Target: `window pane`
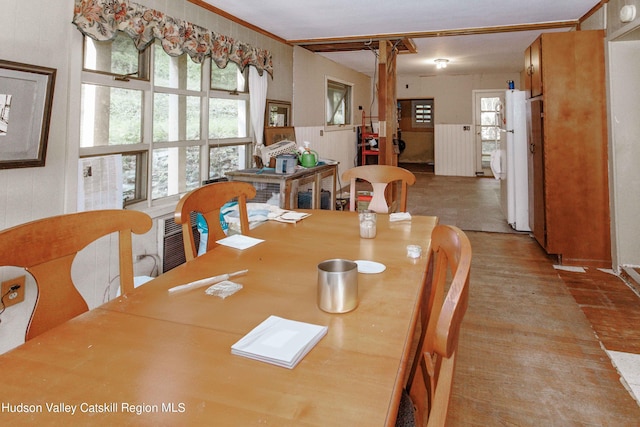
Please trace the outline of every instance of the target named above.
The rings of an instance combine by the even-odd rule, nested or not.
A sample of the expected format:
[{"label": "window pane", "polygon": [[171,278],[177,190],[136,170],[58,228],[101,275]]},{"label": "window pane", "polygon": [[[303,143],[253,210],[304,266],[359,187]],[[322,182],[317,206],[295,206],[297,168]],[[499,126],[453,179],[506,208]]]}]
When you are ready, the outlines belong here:
[{"label": "window pane", "polygon": [[111,145],[136,144],[142,142],[142,112],[143,92],[138,90],[121,89],[95,85],[82,84],[81,147],[91,147]]},{"label": "window pane", "polygon": [[500,98],[499,97],[495,97],[487,98],[483,97],[482,99],[481,97],[481,111],[497,111],[498,106],[500,102]]},{"label": "window pane", "polygon": [[481,113],[481,125],[486,126],[496,126],[498,122],[497,121],[497,115],[495,112],[483,113],[485,112]]},{"label": "window pane", "polygon": [[158,40],[155,45],[154,64],[154,85],[159,86],[177,89],[182,89],[200,91],[201,87],[201,65],[194,62],[185,54],[178,57],[169,56],[163,49],[160,42]]},{"label": "window pane", "polygon": [[196,140],[200,139],[200,98],[198,97],[159,93],[154,94],[154,105],[153,138],[154,142],[165,141]]},{"label": "window pane", "polygon": [[215,63],[212,62],[211,69],[211,89],[231,91],[246,92],[246,79],[244,73],[243,74],[235,63],[229,62],[225,68],[218,68]]},{"label": "window pane", "polygon": [[499,137],[499,133],[497,128],[492,126],[490,127],[482,127],[481,130],[481,137],[483,141],[486,140],[495,140]]},{"label": "window pane", "polygon": [[209,137],[214,139],[233,138],[243,138],[247,137],[247,104],[245,100],[225,99],[211,98],[209,104]]},{"label": "window pane", "polygon": [[433,99],[427,100],[416,100],[411,103],[413,112],[412,117],[412,127],[425,128],[433,128]]},{"label": "window pane", "polygon": [[158,149],[153,150],[152,169],[152,198],[156,199],[177,194],[183,192],[189,191],[198,187],[200,183],[199,163],[200,151],[199,146],[191,146],[189,147],[177,147]]},{"label": "window pane", "polygon": [[327,80],[327,114],[326,121],[327,125],[340,125],[351,124],[351,86],[343,83]]},{"label": "window pane", "polygon": [[138,153],[136,154],[130,154],[122,155],[123,181],[123,198],[125,203],[142,200],[146,199],[146,174],[143,172],[146,170],[145,153]]},{"label": "window pane", "polygon": [[481,160],[483,168],[489,168],[490,166],[491,154],[500,147],[496,141],[482,141],[482,151]]},{"label": "window pane", "polygon": [[117,37],[112,41],[97,41],[89,37],[84,37],[84,68],[90,70],[98,71],[122,75],[128,74],[133,75],[137,75],[139,70],[139,53],[131,38],[122,33],[118,33]]},{"label": "window pane", "polygon": [[209,160],[210,166],[209,171],[209,179],[220,178],[226,176],[226,172],[246,168],[245,162],[246,156],[246,145],[235,145],[233,146],[222,146],[210,147],[209,156]]}]

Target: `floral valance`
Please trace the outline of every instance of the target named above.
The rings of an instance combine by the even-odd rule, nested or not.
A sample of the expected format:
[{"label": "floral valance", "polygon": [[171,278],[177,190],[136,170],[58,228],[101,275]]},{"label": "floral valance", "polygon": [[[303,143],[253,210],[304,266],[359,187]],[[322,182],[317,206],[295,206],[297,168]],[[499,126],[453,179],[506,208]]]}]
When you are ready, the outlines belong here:
[{"label": "floral valance", "polygon": [[224,68],[229,61],[236,63],[242,70],[248,65],[255,66],[261,76],[265,70],[273,77],[273,66],[271,54],[268,50],[259,49],[185,21],[167,16],[163,13],[126,0],[75,0],[73,24],[85,35],[99,41],[114,40],[118,31],[122,31],[132,38],[138,50],[143,50],[156,39],[160,40],[166,53],[173,56],[179,56],[186,53],[197,63],[201,63],[206,56],[210,56],[219,68]]}]

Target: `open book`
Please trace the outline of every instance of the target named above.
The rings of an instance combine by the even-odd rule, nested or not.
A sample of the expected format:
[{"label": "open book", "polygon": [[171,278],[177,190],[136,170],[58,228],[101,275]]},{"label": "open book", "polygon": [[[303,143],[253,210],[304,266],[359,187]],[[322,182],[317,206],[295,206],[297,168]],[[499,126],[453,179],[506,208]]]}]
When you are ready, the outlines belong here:
[{"label": "open book", "polygon": [[242,338],[231,346],[231,353],[237,355],[273,364],[291,369],[297,365],[302,359],[320,340],[327,333],[328,327],[290,320],[275,316],[270,316]]}]

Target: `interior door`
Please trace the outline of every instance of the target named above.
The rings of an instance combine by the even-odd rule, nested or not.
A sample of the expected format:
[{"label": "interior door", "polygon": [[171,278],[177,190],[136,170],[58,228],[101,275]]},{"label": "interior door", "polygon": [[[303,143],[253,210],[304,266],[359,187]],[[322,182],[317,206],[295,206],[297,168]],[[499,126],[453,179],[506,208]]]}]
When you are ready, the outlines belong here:
[{"label": "interior door", "polygon": [[493,176],[490,166],[491,155],[494,151],[499,149],[501,143],[505,143],[505,133],[499,130],[505,126],[504,104],[505,100],[505,91],[474,91],[474,119],[476,134],[476,175],[485,176]]}]

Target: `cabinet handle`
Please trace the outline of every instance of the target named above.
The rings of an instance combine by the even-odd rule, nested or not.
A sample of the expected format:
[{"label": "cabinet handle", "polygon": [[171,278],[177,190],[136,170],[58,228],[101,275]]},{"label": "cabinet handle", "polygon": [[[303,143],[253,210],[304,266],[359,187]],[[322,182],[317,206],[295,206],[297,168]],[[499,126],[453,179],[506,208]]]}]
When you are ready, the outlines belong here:
[{"label": "cabinet handle", "polygon": [[530,65],[527,70],[527,74],[530,76],[532,76],[534,73],[534,66],[532,65]]},{"label": "cabinet handle", "polygon": [[532,143],[529,146],[529,150],[531,154],[535,153],[535,145],[536,144]]}]

